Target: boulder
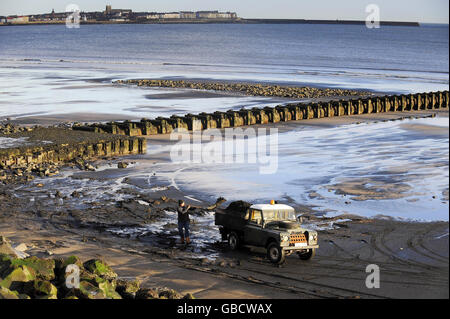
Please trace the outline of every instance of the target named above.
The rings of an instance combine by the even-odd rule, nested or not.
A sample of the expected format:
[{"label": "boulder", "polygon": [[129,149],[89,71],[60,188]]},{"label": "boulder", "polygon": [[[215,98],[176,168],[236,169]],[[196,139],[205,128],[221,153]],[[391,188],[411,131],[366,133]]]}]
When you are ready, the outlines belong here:
[{"label": "boulder", "polygon": [[122,299],[121,295],[120,294],[116,292],[116,286],[114,282],[111,282],[105,279],[97,277],[97,279],[96,279],[98,287],[103,293],[107,299]]},{"label": "boulder", "polygon": [[[4,278],[0,283],[0,286],[9,289],[22,288],[24,283],[31,282],[36,278],[34,270],[29,267],[25,265],[20,265],[22,266],[17,266],[10,272]],[[9,271],[5,271],[4,274],[8,272]]]},{"label": "boulder", "polygon": [[120,169],[124,169],[128,167],[129,164],[125,162],[119,162],[118,164],[118,168]]},{"label": "boulder", "polygon": [[161,291],[159,294],[159,298],[162,299],[180,299],[184,296],[181,295],[176,291],[172,289],[168,289]]},{"label": "boulder", "polygon": [[55,267],[55,261],[52,259],[45,259],[37,258],[36,255],[28,258],[22,259],[14,259],[12,262],[12,266],[15,267],[22,266],[26,266],[34,270],[36,277],[43,280],[48,280],[50,281],[55,279],[55,275],[54,271]]},{"label": "boulder", "polygon": [[188,293],[182,298],[185,299],[195,299],[194,295],[190,293]]},{"label": "boulder", "polygon": [[5,237],[4,236],[0,236],[0,252],[1,254],[5,254],[14,257],[19,257],[19,255],[17,251],[13,248],[12,247],[9,240]]},{"label": "boulder", "polygon": [[78,288],[79,297],[85,299],[105,299],[106,297],[102,291],[91,283],[86,281],[82,281],[81,280],[79,290]]},{"label": "boulder", "polygon": [[101,277],[108,280],[116,279],[117,278],[117,274],[103,261],[98,259],[93,259],[86,261],[84,264],[84,268],[93,274]]},{"label": "boulder", "polygon": [[7,288],[3,287],[0,286],[0,300],[3,299],[20,299],[19,296],[19,295],[16,291],[12,291]]},{"label": "boulder", "polygon": [[0,275],[1,277],[5,277],[4,272],[11,268],[12,261],[12,257],[6,254],[4,254],[0,253]]},{"label": "boulder", "polygon": [[123,298],[128,299],[133,299],[136,297],[136,293],[139,291],[140,287],[140,282],[137,280],[133,281],[117,280],[116,285],[116,289],[117,291]]},{"label": "boulder", "polygon": [[53,284],[48,281],[39,280],[35,280],[34,283],[34,288],[35,296],[39,298],[50,299],[57,299],[57,294],[58,290],[57,289]]},{"label": "boulder", "polygon": [[159,294],[156,290],[152,289],[148,289],[146,288],[144,289],[139,289],[135,297],[137,299],[159,299]]}]

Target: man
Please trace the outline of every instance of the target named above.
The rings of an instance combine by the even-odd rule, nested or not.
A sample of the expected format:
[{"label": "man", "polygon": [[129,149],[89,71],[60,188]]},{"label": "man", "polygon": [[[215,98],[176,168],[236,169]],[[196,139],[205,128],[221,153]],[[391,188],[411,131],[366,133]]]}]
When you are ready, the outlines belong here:
[{"label": "man", "polygon": [[190,244],[189,229],[190,225],[189,214],[190,205],[186,206],[184,201],[180,199],[179,204],[177,209],[178,215],[178,228],[181,240],[181,244],[185,244],[185,239],[187,244]]}]

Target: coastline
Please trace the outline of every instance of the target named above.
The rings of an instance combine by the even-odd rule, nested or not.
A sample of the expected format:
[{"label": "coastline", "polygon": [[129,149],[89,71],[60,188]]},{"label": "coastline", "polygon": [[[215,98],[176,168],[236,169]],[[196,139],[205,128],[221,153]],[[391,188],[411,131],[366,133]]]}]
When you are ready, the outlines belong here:
[{"label": "coastline", "polygon": [[[154,21],[81,21],[81,25],[117,24],[304,24],[349,25],[358,25],[365,26],[367,21],[355,20],[317,20],[295,19],[249,19],[241,18],[236,20],[226,19],[161,19]],[[384,26],[420,27],[422,25],[418,22],[386,21],[381,21],[379,25]],[[58,25],[65,24],[65,21],[56,21],[54,22],[37,22],[0,24],[0,26],[8,26],[41,25]]]}]

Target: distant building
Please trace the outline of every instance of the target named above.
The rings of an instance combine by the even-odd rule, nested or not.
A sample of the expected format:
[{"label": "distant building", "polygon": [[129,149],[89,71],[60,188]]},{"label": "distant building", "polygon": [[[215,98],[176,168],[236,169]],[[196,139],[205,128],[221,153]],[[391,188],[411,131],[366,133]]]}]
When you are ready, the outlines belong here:
[{"label": "distant building", "polygon": [[196,14],[198,19],[217,19],[218,17],[219,12],[217,11],[198,11]]},{"label": "distant building", "polygon": [[105,16],[110,17],[108,18],[114,17],[116,21],[118,19],[119,19],[123,17],[127,17],[132,14],[132,10],[130,9],[112,9],[111,5],[107,5],[106,8],[106,10],[104,12]]},{"label": "distant building", "polygon": [[180,13],[178,12],[171,12],[169,13],[164,13],[160,15],[161,19],[180,19]]},{"label": "distant building", "polygon": [[29,17],[27,16],[11,16],[6,18],[8,24],[9,23],[28,23],[29,21]]},{"label": "distant building", "polygon": [[0,16],[0,23],[6,23],[7,22],[7,18],[3,16]]},{"label": "distant building", "polygon": [[159,13],[151,12],[153,13],[148,13],[147,15],[147,19],[151,20],[155,20],[160,19],[160,15]]},{"label": "distant building", "polygon": [[182,11],[181,13],[180,11],[180,18],[183,19],[196,19],[196,17],[197,17],[195,12]]}]

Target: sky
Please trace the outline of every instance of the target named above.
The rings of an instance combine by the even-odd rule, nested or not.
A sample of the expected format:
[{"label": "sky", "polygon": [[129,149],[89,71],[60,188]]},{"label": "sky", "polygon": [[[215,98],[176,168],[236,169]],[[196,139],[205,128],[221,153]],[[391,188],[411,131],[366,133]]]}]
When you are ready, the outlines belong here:
[{"label": "sky", "polygon": [[130,9],[137,12],[142,11],[154,11],[158,12],[212,10],[237,12],[239,17],[248,18],[283,18],[300,19],[365,20],[367,15],[365,11],[366,6],[370,4],[377,4],[380,9],[381,20],[388,21],[413,21],[425,23],[449,23],[449,0],[443,0],[324,0],[155,0],[149,1],[139,0],[14,0],[0,0],[0,15],[24,15],[50,12],[54,8],[56,12],[64,12],[67,5],[72,4],[77,4],[81,11],[103,11],[107,3],[111,4],[113,8]]}]

